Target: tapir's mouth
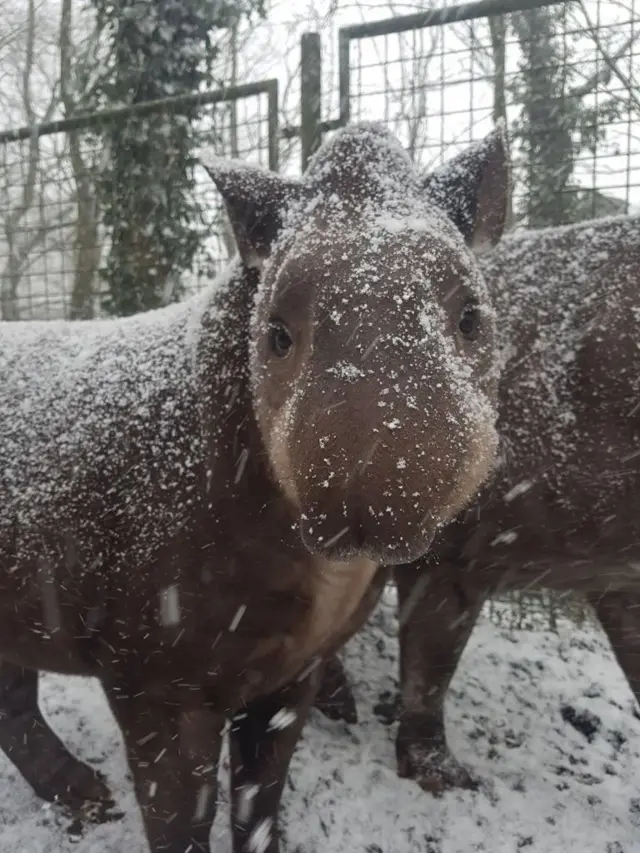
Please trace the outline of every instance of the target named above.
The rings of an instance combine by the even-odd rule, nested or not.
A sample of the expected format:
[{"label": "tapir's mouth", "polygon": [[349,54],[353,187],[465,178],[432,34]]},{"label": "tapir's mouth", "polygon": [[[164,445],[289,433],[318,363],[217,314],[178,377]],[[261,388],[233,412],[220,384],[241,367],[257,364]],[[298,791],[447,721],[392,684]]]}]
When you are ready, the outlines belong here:
[{"label": "tapir's mouth", "polygon": [[365,558],[382,565],[395,565],[414,561],[424,556],[432,544],[435,532],[428,527],[421,530],[419,535],[412,535],[409,540],[400,535],[395,536],[393,541],[386,541],[375,535],[375,528],[371,528],[367,537],[362,523],[344,524],[332,534],[326,534],[327,527],[322,526],[322,533],[317,532],[316,527],[303,515],[300,522],[301,537],[305,546],[313,555],[336,561],[347,561],[359,558]]}]

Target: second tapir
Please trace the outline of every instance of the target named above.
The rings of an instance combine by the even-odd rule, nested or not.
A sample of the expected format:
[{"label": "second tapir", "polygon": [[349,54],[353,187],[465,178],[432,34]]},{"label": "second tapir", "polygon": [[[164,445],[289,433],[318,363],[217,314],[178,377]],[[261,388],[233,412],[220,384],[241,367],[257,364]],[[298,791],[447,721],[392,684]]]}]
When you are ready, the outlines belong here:
[{"label": "second tapir", "polygon": [[[502,371],[499,394],[500,463],[478,497],[457,519],[438,534],[429,557],[395,568],[399,597],[401,684],[397,754],[399,775],[412,778],[436,794],[448,787],[473,785],[473,774],[458,763],[446,744],[443,700],[484,600],[505,590],[542,588],[582,593],[594,609],[636,697],[640,700],[640,335],[640,215],[600,219],[571,226],[510,234],[480,262],[495,304]],[[354,703],[338,660],[333,660],[318,700],[331,715],[354,717]],[[456,218],[458,211],[449,207],[454,183],[471,165],[464,155],[425,181],[425,190]]]}]

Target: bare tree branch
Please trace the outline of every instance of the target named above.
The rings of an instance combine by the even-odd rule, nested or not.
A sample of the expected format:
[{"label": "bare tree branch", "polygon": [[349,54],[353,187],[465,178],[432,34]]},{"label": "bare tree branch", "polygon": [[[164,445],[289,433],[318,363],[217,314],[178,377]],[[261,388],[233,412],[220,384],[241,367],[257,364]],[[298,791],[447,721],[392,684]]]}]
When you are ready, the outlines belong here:
[{"label": "bare tree branch", "polygon": [[[93,315],[94,289],[101,256],[99,233],[97,199],[89,168],[83,158],[80,132],[73,131],[68,134],[71,165],[75,182],[76,220],[74,254],[74,276],[71,296],[70,319],[90,319]],[[72,85],[72,0],[63,0],[60,22],[59,44],[60,50],[60,89],[65,115],[70,116],[77,112]]]},{"label": "bare tree branch", "polygon": [[603,46],[596,27],[591,20],[584,3],[580,0],[580,6],[584,13],[589,27],[589,33],[607,66],[607,68],[595,73],[580,86],[572,89],[570,93],[572,97],[582,98],[590,94],[600,85],[607,85],[610,81],[612,74],[615,74],[629,92],[631,97],[636,99],[636,106],[638,102],[634,90],[633,83],[616,69],[620,60],[640,37],[640,32],[635,32],[626,39],[613,54],[609,54]]},{"label": "bare tree branch", "polygon": [[[7,247],[7,256],[0,278],[0,316],[6,320],[19,320],[19,308],[17,302],[17,295],[24,267],[25,252],[31,245],[33,225],[29,221],[39,193],[39,215],[42,220],[44,203],[41,160],[41,138],[34,132],[26,143],[26,149],[19,174],[12,178],[7,175],[5,179],[7,186],[6,213],[3,223],[4,236]],[[34,73],[39,67],[37,40],[37,20],[35,0],[27,0],[24,55],[20,77],[20,91],[19,95],[22,111],[27,125],[35,129],[38,124],[49,121],[55,113],[59,103],[59,82],[54,81],[49,90],[43,111],[39,115],[34,103],[34,92],[38,88],[37,96],[42,99],[42,90],[34,81]],[[15,182],[19,188],[17,201],[13,204],[9,194],[9,184]],[[20,147],[23,143],[9,143]],[[5,156],[5,169],[8,160]]]}]

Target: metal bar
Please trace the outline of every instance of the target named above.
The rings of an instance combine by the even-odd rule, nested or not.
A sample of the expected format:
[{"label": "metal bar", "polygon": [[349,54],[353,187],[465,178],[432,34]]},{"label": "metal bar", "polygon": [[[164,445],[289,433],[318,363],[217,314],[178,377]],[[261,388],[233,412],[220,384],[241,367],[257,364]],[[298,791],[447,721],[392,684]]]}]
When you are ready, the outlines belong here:
[{"label": "metal bar", "polygon": [[321,124],[322,92],[322,84],[321,39],[318,33],[304,33],[301,38],[301,70],[300,93],[300,110],[301,124],[300,128],[301,150],[301,171],[305,172],[310,158],[320,146],[322,141]]},{"label": "metal bar", "polygon": [[[279,129],[280,139],[291,139],[296,138],[302,133],[300,125],[289,125]],[[318,124],[319,129],[322,134],[339,129],[342,125],[340,118],[320,121]]]},{"label": "metal bar", "polygon": [[343,124],[340,118],[335,119],[327,120],[321,122],[320,127],[322,132],[325,133],[337,130],[344,125]]},{"label": "metal bar", "polygon": [[271,170],[277,172],[279,169],[279,84],[277,79],[267,80],[268,112],[268,165]]},{"label": "metal bar", "polygon": [[87,129],[106,122],[113,122],[135,116],[142,116],[165,110],[169,110],[179,113],[181,109],[185,110],[195,106],[203,106],[230,100],[237,100],[262,94],[267,94],[271,100],[275,92],[277,124],[277,115],[278,81],[273,79],[225,88],[213,92],[195,93],[150,101],[103,111],[97,113],[80,115],[39,125],[0,132],[0,144],[62,132]]},{"label": "metal bar", "polygon": [[338,35],[339,86],[339,116],[338,120],[339,126],[345,126],[349,123],[350,117],[350,45],[351,37],[349,33],[350,27],[340,28]]},{"label": "metal bar", "polygon": [[573,2],[575,0],[477,0],[473,2],[439,8],[404,16],[388,18],[344,27],[339,30],[339,44],[343,39],[350,40],[404,32],[414,29],[418,29],[477,19],[481,17],[505,14]]}]

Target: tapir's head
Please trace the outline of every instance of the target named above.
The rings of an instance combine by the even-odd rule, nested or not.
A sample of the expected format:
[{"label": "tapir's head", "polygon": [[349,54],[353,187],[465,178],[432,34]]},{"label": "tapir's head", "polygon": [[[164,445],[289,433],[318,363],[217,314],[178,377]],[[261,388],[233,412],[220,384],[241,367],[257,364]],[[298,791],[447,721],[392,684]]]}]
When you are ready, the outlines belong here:
[{"label": "tapir's head", "polygon": [[461,159],[469,167],[442,170],[427,178],[418,174],[396,139],[378,125],[362,124],[343,129],[318,151],[302,181],[287,180],[269,172],[215,159],[203,161],[224,197],[244,263],[262,268],[252,323],[250,370],[255,414],[275,479],[299,513],[303,540],[312,552],[336,558],[361,555],[390,564],[415,559],[427,550],[437,525],[454,516],[476,491],[492,466],[496,445],[494,398],[496,379],[493,313],[474,253],[497,243],[504,225],[508,188],[508,165],[503,135],[499,130]]}]

